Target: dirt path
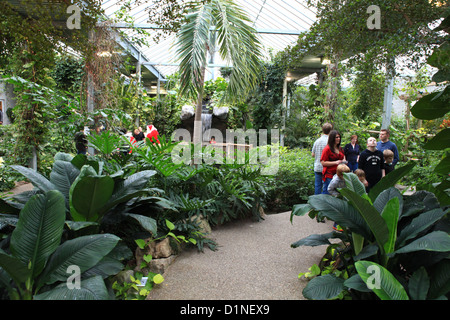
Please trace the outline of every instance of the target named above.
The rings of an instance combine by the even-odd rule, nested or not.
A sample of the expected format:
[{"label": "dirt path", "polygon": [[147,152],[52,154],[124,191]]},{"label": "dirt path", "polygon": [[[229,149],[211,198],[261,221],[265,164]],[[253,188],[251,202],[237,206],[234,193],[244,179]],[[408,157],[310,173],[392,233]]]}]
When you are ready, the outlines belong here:
[{"label": "dirt path", "polygon": [[260,222],[244,221],[236,221],[213,229],[211,236],[220,245],[216,252],[207,249],[202,253],[195,248],[183,251],[168,268],[164,275],[165,281],[151,292],[148,299],[157,300],[303,300],[302,291],[307,282],[298,278],[298,273],[307,271],[314,263],[318,263],[325,253],[326,246],[290,248],[290,244],[304,237],[314,233],[320,234],[330,232],[332,227],[332,222],[318,223],[307,216],[303,217],[294,217],[293,224],[290,223],[290,212],[268,215]]}]

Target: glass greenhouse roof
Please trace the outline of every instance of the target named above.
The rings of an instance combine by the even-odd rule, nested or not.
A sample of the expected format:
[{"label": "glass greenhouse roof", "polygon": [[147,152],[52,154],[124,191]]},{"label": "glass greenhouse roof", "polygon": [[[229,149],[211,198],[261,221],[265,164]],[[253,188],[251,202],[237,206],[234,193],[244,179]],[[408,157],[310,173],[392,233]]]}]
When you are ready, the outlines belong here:
[{"label": "glass greenhouse roof", "polygon": [[[269,59],[271,51],[275,53],[284,49],[289,45],[297,41],[299,33],[308,30],[316,18],[314,8],[308,7],[305,0],[254,0],[250,1],[240,0],[235,0],[236,4],[246,11],[250,19],[253,23],[252,25],[257,31],[261,42],[264,48],[265,58]],[[175,61],[175,34],[171,34],[155,42],[150,40],[149,46],[136,48],[141,52],[144,66],[160,73],[160,81],[164,77],[173,73],[177,70],[177,61]],[[145,28],[148,33],[157,32],[148,22],[148,13],[146,9],[153,4],[150,1],[146,4],[134,7],[129,13],[134,19],[134,26]],[[103,0],[102,5],[108,18],[113,19],[120,6],[117,4],[118,0]],[[209,69],[211,78],[215,69],[227,65],[217,57],[214,60],[214,65]],[[124,28],[123,31],[130,35],[133,31],[130,29]],[[118,27],[126,27],[126,25],[115,25]]]}]

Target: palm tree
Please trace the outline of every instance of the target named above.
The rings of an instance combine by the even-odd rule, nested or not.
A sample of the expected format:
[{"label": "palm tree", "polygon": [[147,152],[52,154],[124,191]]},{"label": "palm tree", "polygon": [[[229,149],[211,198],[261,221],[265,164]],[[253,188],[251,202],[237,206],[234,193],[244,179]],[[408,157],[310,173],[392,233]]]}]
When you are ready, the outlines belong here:
[{"label": "palm tree", "polygon": [[192,97],[197,99],[194,122],[194,132],[193,141],[195,145],[202,142],[202,126],[201,119],[204,82],[208,51],[213,52],[217,42],[219,54],[223,60],[230,62],[233,68],[228,87],[226,98],[229,102],[237,101],[245,96],[257,83],[260,69],[261,45],[256,36],[256,30],[250,26],[251,22],[243,10],[238,7],[232,0],[212,0],[205,4],[197,4],[187,18],[188,22],[181,27],[176,42],[177,48],[177,56],[180,61],[180,67],[181,83],[180,94]]}]

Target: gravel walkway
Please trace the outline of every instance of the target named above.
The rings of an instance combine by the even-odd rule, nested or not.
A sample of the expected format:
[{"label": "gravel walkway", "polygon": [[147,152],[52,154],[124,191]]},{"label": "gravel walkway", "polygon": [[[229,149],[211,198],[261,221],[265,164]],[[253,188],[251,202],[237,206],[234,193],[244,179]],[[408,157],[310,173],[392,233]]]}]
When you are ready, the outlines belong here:
[{"label": "gravel walkway", "polygon": [[302,291],[307,284],[306,280],[297,277],[300,272],[306,272],[314,263],[318,263],[325,253],[326,246],[290,248],[290,244],[306,236],[316,233],[321,234],[331,232],[333,222],[319,223],[307,216],[301,217],[294,217],[292,225],[290,221],[290,212],[283,213],[266,215],[264,220],[260,222],[247,221],[236,221],[214,228],[210,237],[218,243],[218,251],[212,251],[205,247],[203,254],[194,248],[183,251],[167,269],[164,275],[165,281],[152,290],[148,299],[153,300],[303,300]]}]

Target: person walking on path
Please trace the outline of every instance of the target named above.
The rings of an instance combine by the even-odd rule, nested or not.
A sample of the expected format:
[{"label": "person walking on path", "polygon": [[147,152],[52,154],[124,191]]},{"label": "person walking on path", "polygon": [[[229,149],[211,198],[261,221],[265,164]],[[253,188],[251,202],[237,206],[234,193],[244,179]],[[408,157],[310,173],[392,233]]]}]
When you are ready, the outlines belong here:
[{"label": "person walking on path", "polygon": [[351,172],[354,172],[358,167],[358,163],[360,152],[360,147],[358,143],[358,139],[357,135],[352,135],[351,138],[351,142],[345,145],[344,149],[344,153],[345,157],[348,162],[348,167],[350,168]]},{"label": "person walking on path", "polygon": [[387,129],[381,129],[379,135],[379,137],[381,141],[378,141],[376,147],[378,150],[382,152],[387,149],[391,150],[394,154],[394,158],[392,164],[395,167],[399,160],[399,153],[396,144],[389,140],[390,138],[390,131]]},{"label": "person walking on path", "polygon": [[368,191],[385,176],[384,159],[383,152],[376,148],[377,143],[375,137],[370,137],[367,141],[367,149],[362,152],[358,164],[358,168],[362,169],[365,173],[368,184],[367,191]]},{"label": "person walking on path", "polygon": [[324,149],[328,142],[328,136],[333,127],[330,123],[325,123],[322,127],[322,133],[321,137],[316,140],[313,145],[312,150],[312,157],[314,157],[314,163],[315,185],[315,195],[322,193],[322,189],[323,185],[322,175],[323,167],[320,160],[322,153],[323,149]]},{"label": "person walking on path", "polygon": [[323,150],[321,157],[321,163],[323,167],[322,175],[323,185],[323,194],[328,194],[328,186],[334,175],[336,174],[337,166],[342,163],[346,163],[344,154],[343,150],[340,146],[341,142],[341,136],[339,132],[333,129],[328,136],[328,143]]}]

